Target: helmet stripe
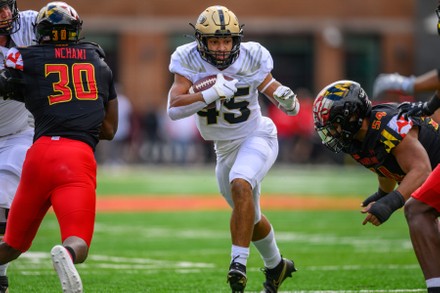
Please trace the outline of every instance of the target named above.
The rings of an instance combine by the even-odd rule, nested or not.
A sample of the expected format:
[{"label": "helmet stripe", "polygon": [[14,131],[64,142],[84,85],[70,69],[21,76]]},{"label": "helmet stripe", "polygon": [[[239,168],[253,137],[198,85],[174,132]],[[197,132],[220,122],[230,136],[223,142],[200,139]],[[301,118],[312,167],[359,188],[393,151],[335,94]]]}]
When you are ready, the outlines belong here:
[{"label": "helmet stripe", "polygon": [[225,18],[224,13],[222,9],[220,9],[218,10],[220,23],[220,28],[222,31],[226,29]]}]

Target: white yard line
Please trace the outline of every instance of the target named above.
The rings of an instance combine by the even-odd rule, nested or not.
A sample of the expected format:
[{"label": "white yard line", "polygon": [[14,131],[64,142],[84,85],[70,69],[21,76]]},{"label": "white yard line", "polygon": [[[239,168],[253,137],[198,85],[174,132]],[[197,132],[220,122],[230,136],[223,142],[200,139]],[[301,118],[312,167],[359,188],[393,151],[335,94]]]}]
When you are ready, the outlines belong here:
[{"label": "white yard line", "polygon": [[[215,269],[215,266],[211,263],[180,261],[167,261],[155,259],[137,258],[120,257],[101,255],[89,255],[90,263],[81,264],[81,270],[93,271],[97,268],[112,270],[124,270],[125,274],[137,273],[141,270],[148,274],[159,269],[173,270],[177,273],[184,274],[201,272],[207,269]],[[15,262],[11,268],[19,270],[22,275],[46,275],[48,270],[53,270],[50,258],[50,254],[45,252],[26,252]],[[397,269],[402,270],[414,270],[419,268],[417,264],[411,265],[378,265],[376,266],[354,265],[332,266],[310,266],[301,268],[302,271],[345,271],[365,269],[372,270],[377,268],[393,270]],[[426,292],[426,289],[408,289],[403,288],[399,289],[356,290],[313,290],[291,291],[280,291],[280,293],[401,293]],[[253,272],[257,268],[251,268]]]}]

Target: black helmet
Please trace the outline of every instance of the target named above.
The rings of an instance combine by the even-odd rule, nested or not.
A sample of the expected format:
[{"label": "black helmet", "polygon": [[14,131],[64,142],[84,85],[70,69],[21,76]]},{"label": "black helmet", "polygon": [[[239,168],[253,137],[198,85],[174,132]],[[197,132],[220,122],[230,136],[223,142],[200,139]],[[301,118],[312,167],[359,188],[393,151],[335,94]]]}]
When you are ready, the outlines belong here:
[{"label": "black helmet", "polygon": [[346,151],[352,144],[354,135],[358,132],[362,124],[363,119],[371,112],[371,102],[365,92],[361,87],[359,83],[348,80],[341,80],[333,83],[323,88],[316,98],[313,105],[314,126],[322,141],[328,148],[335,152]]},{"label": "black helmet", "polygon": [[35,29],[36,41],[39,43],[58,43],[77,42],[82,28],[82,21],[73,7],[64,2],[51,2],[41,9],[36,18]]},{"label": "black helmet", "polygon": [[0,0],[0,8],[4,7],[4,6],[8,5],[12,13],[12,15],[11,19],[0,21],[0,35],[9,35],[14,33],[19,30],[20,26],[19,19],[19,11],[15,0]]},{"label": "black helmet", "polygon": [[[239,23],[237,18],[233,12],[224,6],[217,5],[215,6],[211,6],[205,9],[199,16],[195,25],[191,24],[195,30],[195,36],[198,46],[198,50],[202,58],[206,61],[219,69],[224,69],[229,66],[238,58],[241,40],[243,36],[243,30]],[[207,43],[207,39],[213,37],[220,38],[231,37],[233,41],[233,45],[231,51],[227,52],[227,53],[209,50]],[[227,55],[227,58],[223,59],[216,58],[219,54],[223,54]]]}]

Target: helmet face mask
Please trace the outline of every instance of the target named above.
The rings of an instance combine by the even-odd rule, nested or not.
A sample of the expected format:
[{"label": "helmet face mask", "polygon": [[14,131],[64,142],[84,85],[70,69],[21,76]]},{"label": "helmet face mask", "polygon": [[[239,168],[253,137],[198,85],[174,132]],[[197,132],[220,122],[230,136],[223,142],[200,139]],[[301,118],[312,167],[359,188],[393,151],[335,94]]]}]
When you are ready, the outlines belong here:
[{"label": "helmet face mask", "polygon": [[318,134],[321,139],[323,144],[331,150],[337,153],[341,152],[344,149],[348,146],[349,142],[348,142],[344,140],[340,125],[332,124],[328,124],[322,127],[317,127],[316,130]]},{"label": "helmet face mask", "polygon": [[82,21],[73,7],[64,2],[50,2],[40,10],[37,16],[35,26],[35,33],[38,44],[45,43],[52,43],[56,44],[60,43],[77,42],[79,41],[79,37],[82,27]]},{"label": "helmet face mask", "polygon": [[324,145],[334,152],[338,153],[342,151],[348,151],[353,144],[354,137],[361,127],[364,118],[368,115],[371,110],[371,103],[366,94],[359,84],[353,81],[344,80],[335,82],[325,87],[317,96],[313,105],[313,112],[315,128]]},{"label": "helmet face mask", "polygon": [[19,11],[17,7],[16,2],[15,0],[0,0],[0,8],[3,8],[4,6],[8,6],[11,11],[11,18],[6,20],[0,21],[0,35],[8,35],[12,34],[16,32],[20,29],[19,17]]},{"label": "helmet face mask", "polygon": [[[210,6],[203,11],[198,18],[196,24],[192,25],[195,31],[195,36],[198,46],[198,50],[202,58],[206,61],[219,69],[223,69],[229,66],[238,58],[240,47],[240,45],[243,34],[242,26],[240,26],[237,18],[234,13],[224,6]],[[208,46],[208,38],[232,38],[232,47],[230,51],[218,51],[210,50]]]}]

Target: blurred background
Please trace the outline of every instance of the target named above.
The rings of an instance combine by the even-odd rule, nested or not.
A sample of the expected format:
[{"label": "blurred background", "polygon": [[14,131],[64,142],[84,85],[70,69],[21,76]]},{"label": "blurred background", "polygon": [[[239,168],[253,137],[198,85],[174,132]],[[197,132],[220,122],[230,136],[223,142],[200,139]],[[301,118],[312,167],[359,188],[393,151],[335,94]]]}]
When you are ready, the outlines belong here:
[{"label": "blurred background", "polygon": [[[264,115],[270,116],[278,126],[280,143],[279,163],[292,164],[352,164],[351,160],[341,155],[335,155],[325,149],[314,132],[311,105],[315,96],[321,88],[333,81],[341,79],[352,79],[360,82],[367,92],[371,93],[374,80],[379,73],[399,72],[404,75],[418,75],[435,68],[440,68],[440,39],[436,30],[437,18],[434,11],[439,2],[432,0],[314,0],[251,0],[211,2],[199,0],[186,1],[172,0],[127,0],[123,1],[105,0],[66,1],[76,9],[84,21],[83,34],[86,40],[98,42],[104,49],[118,85],[120,109],[120,126],[114,142],[100,142],[96,154],[99,163],[103,165],[137,164],[152,165],[201,165],[214,163],[214,156],[211,143],[202,141],[191,118],[171,122],[166,115],[167,93],[173,78],[168,69],[170,56],[177,46],[192,41],[193,30],[188,23],[195,23],[198,16],[207,6],[218,4],[226,6],[237,15],[241,24],[245,24],[243,41],[257,41],[269,49],[274,60],[274,76],[297,93],[301,103],[301,113],[296,117],[288,117],[261,98]],[[20,10],[39,10],[47,1],[17,0]],[[426,98],[419,95],[416,99]]]}]

